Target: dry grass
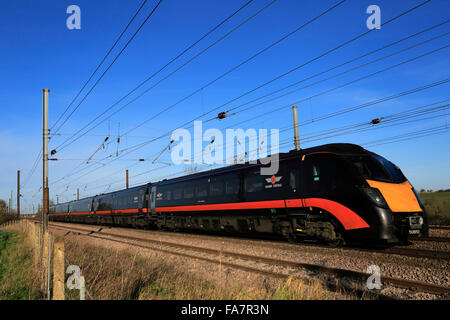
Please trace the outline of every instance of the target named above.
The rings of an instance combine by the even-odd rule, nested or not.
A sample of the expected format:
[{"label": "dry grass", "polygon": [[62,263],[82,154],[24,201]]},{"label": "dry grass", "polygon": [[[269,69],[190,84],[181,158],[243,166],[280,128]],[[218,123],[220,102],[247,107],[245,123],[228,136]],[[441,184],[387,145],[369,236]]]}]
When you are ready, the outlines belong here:
[{"label": "dry grass", "polygon": [[[86,285],[93,299],[117,299],[121,300],[134,299],[219,299],[284,299],[302,300],[307,299],[341,299],[346,296],[336,294],[326,290],[324,286],[319,282],[306,283],[300,280],[291,278],[286,281],[279,281],[266,279],[251,286],[232,285],[229,281],[224,281],[218,278],[216,283],[202,278],[199,274],[189,272],[175,266],[169,262],[161,259],[145,257],[122,250],[98,247],[86,243],[72,238],[65,239],[65,250],[66,256],[71,263],[80,266],[82,273],[86,280]],[[68,290],[68,299],[78,299],[78,290]]]}]

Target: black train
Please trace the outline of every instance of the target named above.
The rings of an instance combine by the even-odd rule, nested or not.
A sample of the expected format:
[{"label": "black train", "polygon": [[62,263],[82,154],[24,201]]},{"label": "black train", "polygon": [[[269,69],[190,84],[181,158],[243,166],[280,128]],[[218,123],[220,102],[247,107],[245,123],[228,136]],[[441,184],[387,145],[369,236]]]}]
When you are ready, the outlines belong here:
[{"label": "black train", "polygon": [[384,158],[357,145],[349,144],[329,144],[311,148],[279,154],[279,172],[273,176],[260,175],[261,164],[240,164],[163,181],[57,205],[50,207],[50,221],[60,221],[180,230],[192,229],[221,232],[278,234],[296,242],[311,237],[336,245],[351,241],[359,241],[391,243],[405,240],[409,235],[428,236],[427,216],[419,197],[399,168]]}]

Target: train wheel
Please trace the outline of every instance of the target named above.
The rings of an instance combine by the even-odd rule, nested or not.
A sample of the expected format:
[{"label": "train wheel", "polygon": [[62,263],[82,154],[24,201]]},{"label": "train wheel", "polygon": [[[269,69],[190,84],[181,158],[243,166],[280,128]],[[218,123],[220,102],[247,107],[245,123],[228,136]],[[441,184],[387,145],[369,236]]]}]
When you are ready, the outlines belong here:
[{"label": "train wheel", "polygon": [[290,232],[287,237],[287,239],[289,243],[293,243],[294,244],[299,242],[296,235]]},{"label": "train wheel", "polygon": [[331,239],[327,241],[327,244],[332,247],[340,247],[345,245],[345,241],[343,237],[340,236],[334,239]]},{"label": "train wheel", "polygon": [[339,247],[345,245],[345,240],[342,234],[339,229],[334,223],[330,223],[331,227],[331,234],[330,238],[326,241],[329,246],[335,247]]}]

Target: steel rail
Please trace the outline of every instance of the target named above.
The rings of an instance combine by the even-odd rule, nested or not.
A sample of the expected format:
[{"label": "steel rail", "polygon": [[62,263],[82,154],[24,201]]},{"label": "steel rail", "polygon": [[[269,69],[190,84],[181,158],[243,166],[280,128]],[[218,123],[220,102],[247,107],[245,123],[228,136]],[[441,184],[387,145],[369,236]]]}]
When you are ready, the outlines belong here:
[{"label": "steel rail", "polygon": [[[163,249],[159,246],[167,246],[187,250],[196,251],[204,253],[224,256],[274,265],[297,268],[305,269],[312,272],[351,278],[354,280],[367,280],[368,274],[366,273],[343,269],[328,267],[312,264],[295,262],[287,260],[277,259],[266,257],[262,257],[240,253],[215,249],[192,246],[178,243],[121,235],[104,232],[100,234],[107,236],[105,237],[94,235],[97,231],[93,230],[90,231],[83,229],[71,227],[50,225],[51,228],[61,229],[70,231],[77,230],[89,233],[83,234],[79,232],[75,234],[106,240],[128,244],[131,243],[120,239],[131,241],[138,241],[157,245],[157,246],[145,247],[152,250],[165,251],[172,254],[218,263],[218,260],[211,259]],[[450,296],[450,287],[409,280],[387,277],[381,277],[382,283],[388,283],[394,286],[424,292],[435,294],[442,294],[447,297]],[[266,270],[239,265],[226,262],[231,267],[246,269],[249,271],[267,274],[272,273]],[[290,276],[278,272],[276,276],[285,278]],[[135,243],[132,243],[134,245],[142,246]],[[225,265],[224,261],[219,262]],[[116,239],[110,238],[115,236]]]}]

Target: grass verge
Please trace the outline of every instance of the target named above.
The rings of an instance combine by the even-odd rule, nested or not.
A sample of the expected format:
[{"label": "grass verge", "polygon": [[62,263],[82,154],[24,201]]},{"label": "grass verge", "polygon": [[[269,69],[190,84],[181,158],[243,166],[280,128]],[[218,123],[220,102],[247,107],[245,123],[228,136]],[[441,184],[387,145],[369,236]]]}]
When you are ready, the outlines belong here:
[{"label": "grass verge", "polygon": [[427,212],[429,220],[429,224],[436,225],[450,225],[450,192],[446,191],[441,192],[425,192],[419,194],[423,204]]},{"label": "grass verge", "polygon": [[36,288],[36,284],[33,276],[34,272],[31,249],[24,242],[25,236],[21,233],[17,231],[7,230],[0,230],[0,300],[32,300],[40,298],[39,292]]}]

